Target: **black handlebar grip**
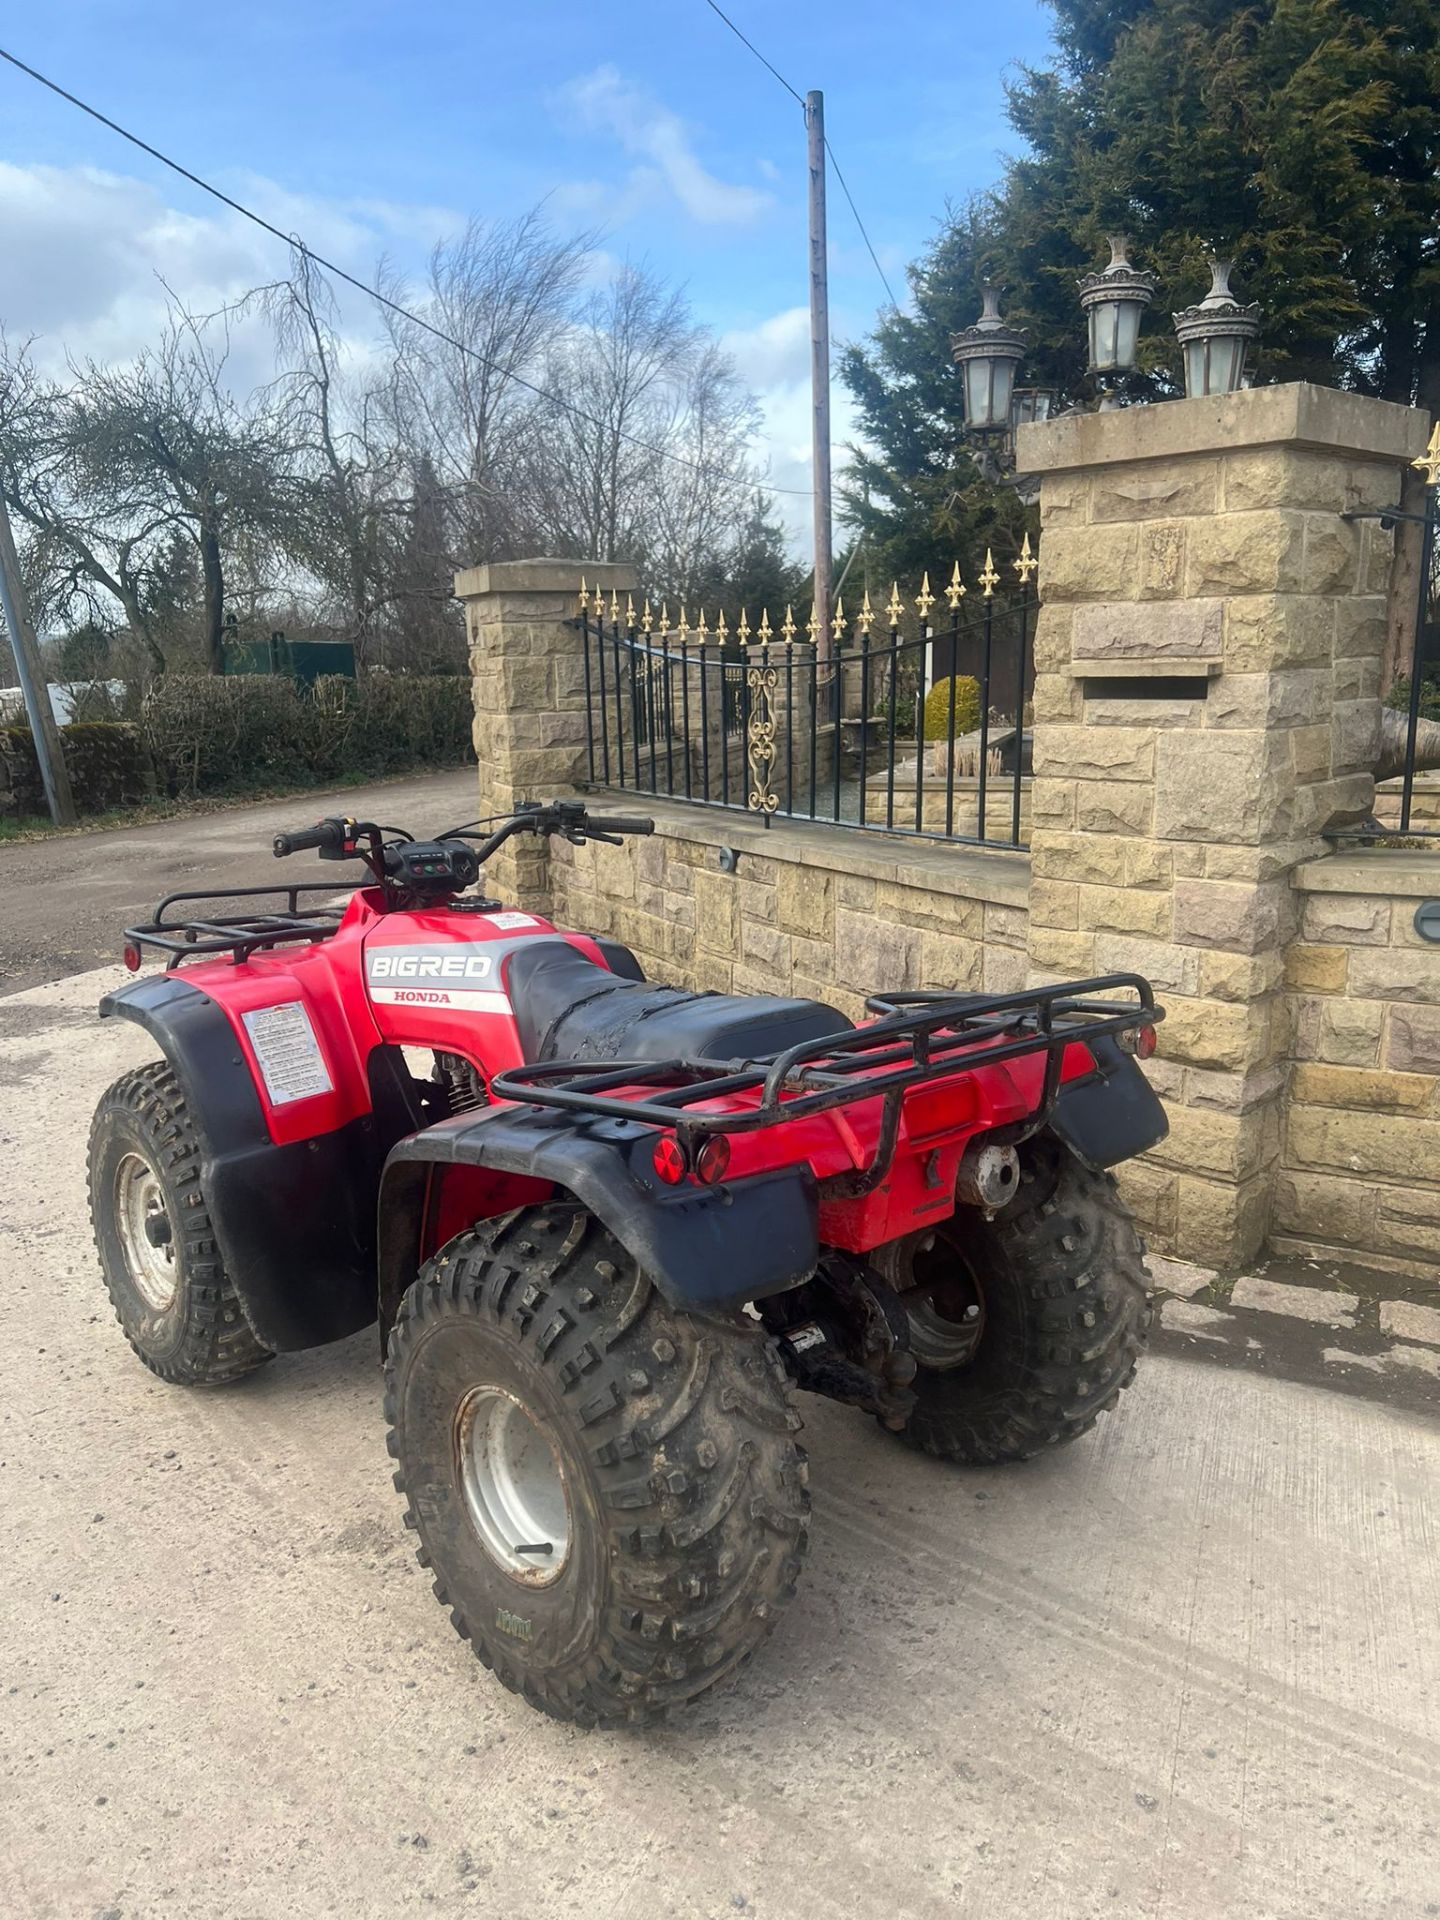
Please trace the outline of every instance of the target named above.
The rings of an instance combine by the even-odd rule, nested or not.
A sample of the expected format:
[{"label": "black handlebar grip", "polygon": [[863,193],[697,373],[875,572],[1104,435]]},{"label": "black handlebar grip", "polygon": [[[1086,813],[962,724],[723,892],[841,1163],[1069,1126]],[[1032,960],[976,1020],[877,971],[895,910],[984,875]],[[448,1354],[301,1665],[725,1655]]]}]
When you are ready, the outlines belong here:
[{"label": "black handlebar grip", "polygon": [[273,842],[273,854],[278,858],[307,850],[340,850],[344,844],[344,823],[331,819],[318,823],[314,827],[276,836]]},{"label": "black handlebar grip", "polygon": [[633,816],[600,816],[587,814],[586,831],[636,835],[652,835],[656,824],[652,818]]}]

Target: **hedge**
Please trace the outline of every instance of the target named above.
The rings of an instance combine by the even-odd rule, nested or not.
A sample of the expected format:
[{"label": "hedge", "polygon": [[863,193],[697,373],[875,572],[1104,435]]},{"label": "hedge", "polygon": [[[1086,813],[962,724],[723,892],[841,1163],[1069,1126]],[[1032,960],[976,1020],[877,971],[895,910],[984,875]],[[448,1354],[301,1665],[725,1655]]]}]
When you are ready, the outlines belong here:
[{"label": "hedge", "polygon": [[459,765],[471,756],[472,704],[470,682],[464,677],[372,674],[360,681],[326,675],[304,690],[286,678],[255,675],[227,677],[167,675],[153,682],[142,706],[141,731],[162,786],[171,796],[236,792],[268,785],[317,783],[348,776],[376,776],[410,769]]},{"label": "hedge", "polygon": [[[84,814],[137,804],[159,790],[171,797],[233,794],[460,765],[472,758],[473,706],[468,678],[373,674],[360,681],[340,676],[321,677],[307,690],[280,676],[164,676],[153,681],[145,696],[139,722],[90,722],[67,725],[60,730],[77,808]],[[0,812],[22,816],[45,813],[44,794],[28,724],[0,727]]]},{"label": "hedge", "polygon": [[[154,792],[154,780],[140,727],[131,722],[87,722],[70,724],[59,729],[76,808],[82,812],[97,812],[137,804]],[[27,724],[0,728],[0,811],[20,816],[43,815],[47,807],[32,734]]]}]

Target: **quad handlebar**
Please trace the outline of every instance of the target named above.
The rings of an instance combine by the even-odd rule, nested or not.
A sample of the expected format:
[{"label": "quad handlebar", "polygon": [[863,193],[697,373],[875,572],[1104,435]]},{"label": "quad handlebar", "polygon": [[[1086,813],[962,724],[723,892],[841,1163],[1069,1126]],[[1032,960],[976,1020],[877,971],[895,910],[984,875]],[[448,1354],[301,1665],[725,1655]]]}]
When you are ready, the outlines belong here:
[{"label": "quad handlebar", "polygon": [[[427,846],[444,862],[447,842],[454,856],[456,887],[470,884],[481,865],[515,834],[528,833],[546,836],[557,834],[577,845],[596,839],[617,846],[624,835],[648,835],[654,832],[654,820],[643,816],[591,815],[581,801],[559,801],[547,803],[528,803],[504,819],[486,836],[479,836],[471,829],[492,824],[481,820],[445,830],[424,844],[403,830],[335,816],[328,817],[310,827],[274,836],[273,851],[277,859],[308,850],[318,851],[322,859],[363,858],[381,887],[395,880],[413,880],[416,857]],[[480,844],[462,850],[453,843],[476,841]],[[440,867],[426,869],[440,879]]]}]

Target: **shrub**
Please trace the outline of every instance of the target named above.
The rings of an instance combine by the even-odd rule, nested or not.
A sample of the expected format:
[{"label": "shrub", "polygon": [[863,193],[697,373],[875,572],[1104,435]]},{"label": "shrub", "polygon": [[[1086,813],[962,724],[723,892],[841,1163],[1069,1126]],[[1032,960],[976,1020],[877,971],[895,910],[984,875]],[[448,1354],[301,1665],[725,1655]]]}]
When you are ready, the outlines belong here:
[{"label": "shrub", "polygon": [[171,795],[222,794],[281,784],[296,785],[462,764],[470,755],[472,708],[470,682],[462,677],[373,674],[358,682],[343,676],[320,676],[308,690],[285,678],[262,675],[161,677],[152,683],[142,710],[142,731],[162,784]]},{"label": "shrub", "polygon": [[[75,804],[81,812],[100,812],[139,803],[153,791],[153,778],[139,727],[128,722],[82,722],[61,727],[60,733]],[[45,813],[45,798],[34,743],[28,724],[0,728],[0,808],[23,815]]]},{"label": "shrub", "polygon": [[954,681],[954,703],[953,726],[951,719],[951,681],[947,679],[937,681],[926,698],[924,712],[924,736],[927,741],[943,740],[972,732],[980,726],[980,692],[978,680],[969,676],[959,676]]}]

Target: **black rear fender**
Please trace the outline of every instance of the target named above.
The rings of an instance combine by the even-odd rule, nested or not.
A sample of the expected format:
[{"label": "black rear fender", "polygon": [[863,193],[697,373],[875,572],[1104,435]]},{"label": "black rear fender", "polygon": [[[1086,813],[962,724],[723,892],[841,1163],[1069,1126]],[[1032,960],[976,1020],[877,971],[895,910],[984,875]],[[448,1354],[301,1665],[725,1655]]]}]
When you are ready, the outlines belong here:
[{"label": "black rear fender", "polygon": [[1097,1064],[1093,1073],[1062,1085],[1050,1123],[1050,1129],[1082,1164],[1094,1171],[1107,1170],[1157,1145],[1168,1133],[1168,1122],[1161,1102],[1147,1081],[1136,1059],[1122,1050],[1112,1033],[1087,1042]]},{"label": "black rear fender", "polygon": [[671,1305],[694,1312],[723,1311],[801,1284],[812,1275],[818,1256],[818,1190],[809,1167],[785,1168],[714,1188],[661,1183],[652,1166],[653,1133],[621,1120],[593,1120],[578,1126],[570,1116],[520,1107],[498,1107],[482,1113],[458,1116],[400,1141],[388,1156],[381,1187],[378,1238],[379,1312],[384,1336],[424,1257],[460,1226],[447,1190],[452,1174],[463,1168],[488,1170],[493,1179],[474,1191],[478,1217],[543,1200],[558,1190],[573,1196],[613,1232]]},{"label": "black rear fender", "polygon": [[[297,1350],[345,1337],[374,1320],[374,1202],[385,1143],[381,1121],[394,1098],[371,1077],[377,1112],[328,1133],[287,1145],[272,1142],[258,1093],[226,1013],[212,998],[171,975],[151,975],[121,987],[100,1001],[100,1016],[124,1018],[141,1026],[158,1043],[177,1079],[205,1145],[202,1178],[221,1256],[255,1336],[274,1351]],[[392,1139],[419,1118],[408,1113],[392,1122]]]}]

